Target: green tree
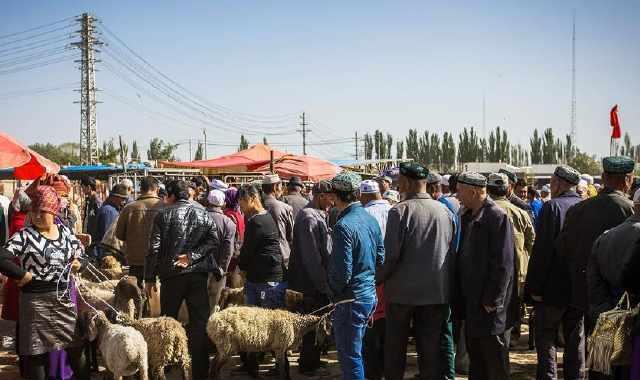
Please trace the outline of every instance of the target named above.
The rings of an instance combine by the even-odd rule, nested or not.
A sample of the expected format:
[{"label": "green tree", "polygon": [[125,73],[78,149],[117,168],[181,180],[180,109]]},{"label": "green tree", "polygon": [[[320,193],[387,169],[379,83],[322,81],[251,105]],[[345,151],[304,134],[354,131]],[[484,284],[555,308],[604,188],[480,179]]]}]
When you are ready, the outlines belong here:
[{"label": "green tree", "polygon": [[203,148],[203,144],[199,142],[195,153],[194,160],[198,161],[203,159],[203,153],[204,155]]},{"label": "green tree", "polygon": [[268,145],[268,142],[266,137],[263,137],[263,143],[264,145]]},{"label": "green tree", "polygon": [[244,135],[241,135],[240,140],[240,142],[238,150],[239,151],[245,150],[249,148],[249,144],[247,139],[246,139]]},{"label": "green tree", "polygon": [[441,154],[442,158],[442,172],[449,172],[453,170],[455,166],[456,150],[455,143],[453,139],[453,135],[448,132],[444,132],[442,142]]},{"label": "green tree", "polygon": [[556,143],[553,132],[552,128],[547,128],[544,132],[544,138],[542,142],[542,164],[557,164],[557,155],[556,157],[557,150]]},{"label": "green tree", "polygon": [[542,140],[539,134],[537,129],[534,129],[533,135],[530,141],[530,152],[531,164],[543,164],[542,144]]},{"label": "green tree", "polygon": [[595,156],[589,156],[588,154],[578,151],[569,163],[570,167],[571,166],[581,173],[585,174],[597,175],[601,174],[601,167],[599,163],[595,158]]},{"label": "green tree", "polygon": [[396,142],[396,159],[403,159],[404,151],[404,142],[400,140]]},{"label": "green tree", "polygon": [[630,136],[627,131],[626,133],[625,131],[623,142],[624,145],[620,148],[620,154],[623,156],[627,156],[633,158],[635,158],[635,148],[632,144]]},{"label": "green tree", "polygon": [[161,139],[157,138],[153,138],[150,142],[149,147],[147,154],[149,160],[172,160],[176,157],[173,155],[178,146],[166,143]]},{"label": "green tree", "polygon": [[369,133],[364,134],[364,146],[365,160],[369,160],[373,159],[373,150],[374,148],[373,139]]},{"label": "green tree", "polygon": [[408,135],[406,138],[406,146],[407,158],[417,160],[419,153],[419,144],[417,134],[417,129],[409,129]]},{"label": "green tree", "polygon": [[134,140],[132,144],[131,159],[134,162],[141,162],[139,150],[138,148],[137,141]]},{"label": "green tree", "polygon": [[74,146],[74,143],[62,144],[58,146],[48,143],[45,144],[37,143],[28,146],[28,147],[50,160],[60,165],[79,165],[81,162],[78,152],[79,152],[79,145],[77,150],[73,149],[65,149],[65,146]]},{"label": "green tree", "polygon": [[114,163],[119,161],[119,155],[120,151],[116,147],[113,137],[108,141],[103,141],[102,149],[99,150],[99,161],[103,163]]},{"label": "green tree", "polygon": [[575,156],[576,152],[576,148],[573,141],[571,137],[571,135],[566,135],[565,140],[564,152],[565,154],[565,162],[571,162]]},{"label": "green tree", "polygon": [[391,134],[387,133],[386,140],[386,157],[387,159],[391,159],[392,157],[393,137]]}]

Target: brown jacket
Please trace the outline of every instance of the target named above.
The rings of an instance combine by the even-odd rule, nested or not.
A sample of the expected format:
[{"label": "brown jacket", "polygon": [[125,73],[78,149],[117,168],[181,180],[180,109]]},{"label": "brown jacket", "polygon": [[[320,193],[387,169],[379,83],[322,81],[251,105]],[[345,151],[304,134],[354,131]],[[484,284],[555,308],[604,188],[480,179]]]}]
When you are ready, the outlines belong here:
[{"label": "brown jacket", "polygon": [[135,265],[142,266],[149,249],[149,243],[151,231],[155,214],[160,210],[160,199],[154,195],[144,195],[139,197],[136,201],[129,204],[123,209],[119,217],[116,228],[116,237],[121,240],[127,243],[126,257],[129,265]]}]

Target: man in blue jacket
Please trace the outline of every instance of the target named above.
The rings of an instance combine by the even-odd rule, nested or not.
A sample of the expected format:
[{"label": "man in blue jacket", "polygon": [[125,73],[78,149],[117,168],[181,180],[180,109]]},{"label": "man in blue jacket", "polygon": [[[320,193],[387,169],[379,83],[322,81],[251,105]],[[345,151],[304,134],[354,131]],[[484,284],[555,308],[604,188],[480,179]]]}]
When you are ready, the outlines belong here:
[{"label": "man in blue jacket", "polygon": [[331,182],[334,193],[334,202],[339,211],[338,219],[332,233],[332,254],[328,272],[329,286],[333,295],[334,302],[353,299],[353,301],[337,305],[334,315],[334,330],[337,350],[342,371],[343,379],[364,379],[364,369],[362,355],[362,343],[368,320],[376,306],[375,279],[376,267],[384,264],[384,244],[381,230],[377,222],[362,206],[358,200],[357,193],[361,179],[359,175],[351,172],[344,172],[335,177]]}]

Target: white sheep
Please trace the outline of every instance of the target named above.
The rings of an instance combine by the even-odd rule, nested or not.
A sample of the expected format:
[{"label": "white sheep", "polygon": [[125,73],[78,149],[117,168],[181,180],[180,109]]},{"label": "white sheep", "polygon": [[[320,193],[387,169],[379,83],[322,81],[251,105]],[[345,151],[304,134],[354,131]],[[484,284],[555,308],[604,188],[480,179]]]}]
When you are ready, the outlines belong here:
[{"label": "white sheep", "polygon": [[132,327],[119,325],[110,323],[106,316],[103,312],[99,311],[94,313],[86,313],[88,338],[91,342],[98,338],[99,348],[105,363],[106,368],[113,374],[114,380],[122,380],[122,376],[131,376],[139,372],[139,380],[148,380],[148,349],[147,344],[142,334]]},{"label": "white sheep", "polygon": [[148,352],[149,371],[153,379],[165,380],[164,368],[169,365],[176,364],[181,367],[184,380],[190,380],[191,360],[188,349],[188,341],[186,332],[181,323],[170,317],[142,318],[143,319],[133,320],[123,315],[120,319],[122,324],[133,327],[141,333],[147,343]]},{"label": "white sheep", "polygon": [[286,356],[287,351],[297,348],[300,344],[304,335],[308,332],[320,328],[328,335],[328,313],[321,316],[297,314],[282,310],[274,310],[255,307],[238,306],[228,308],[222,311],[213,313],[207,324],[207,334],[216,347],[216,355],[215,360],[210,367],[210,378],[217,379],[224,364],[236,352],[274,352],[280,369],[281,378],[289,378],[288,363]]}]

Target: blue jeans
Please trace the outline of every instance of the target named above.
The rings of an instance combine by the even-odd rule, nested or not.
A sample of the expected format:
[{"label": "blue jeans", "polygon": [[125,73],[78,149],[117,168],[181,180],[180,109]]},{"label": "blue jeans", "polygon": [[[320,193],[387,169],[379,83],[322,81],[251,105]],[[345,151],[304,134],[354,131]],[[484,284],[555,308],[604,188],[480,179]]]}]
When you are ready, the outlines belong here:
[{"label": "blue jeans", "polygon": [[257,306],[272,309],[279,308],[284,305],[284,296],[287,286],[287,282],[278,282],[256,283],[247,282],[244,288],[245,292],[246,302],[249,305]]},{"label": "blue jeans", "polygon": [[341,304],[336,307],[333,318],[333,326],[337,351],[342,373],[342,379],[365,380],[362,353],[362,344],[368,321],[374,310],[376,302],[354,302],[352,303]]}]

